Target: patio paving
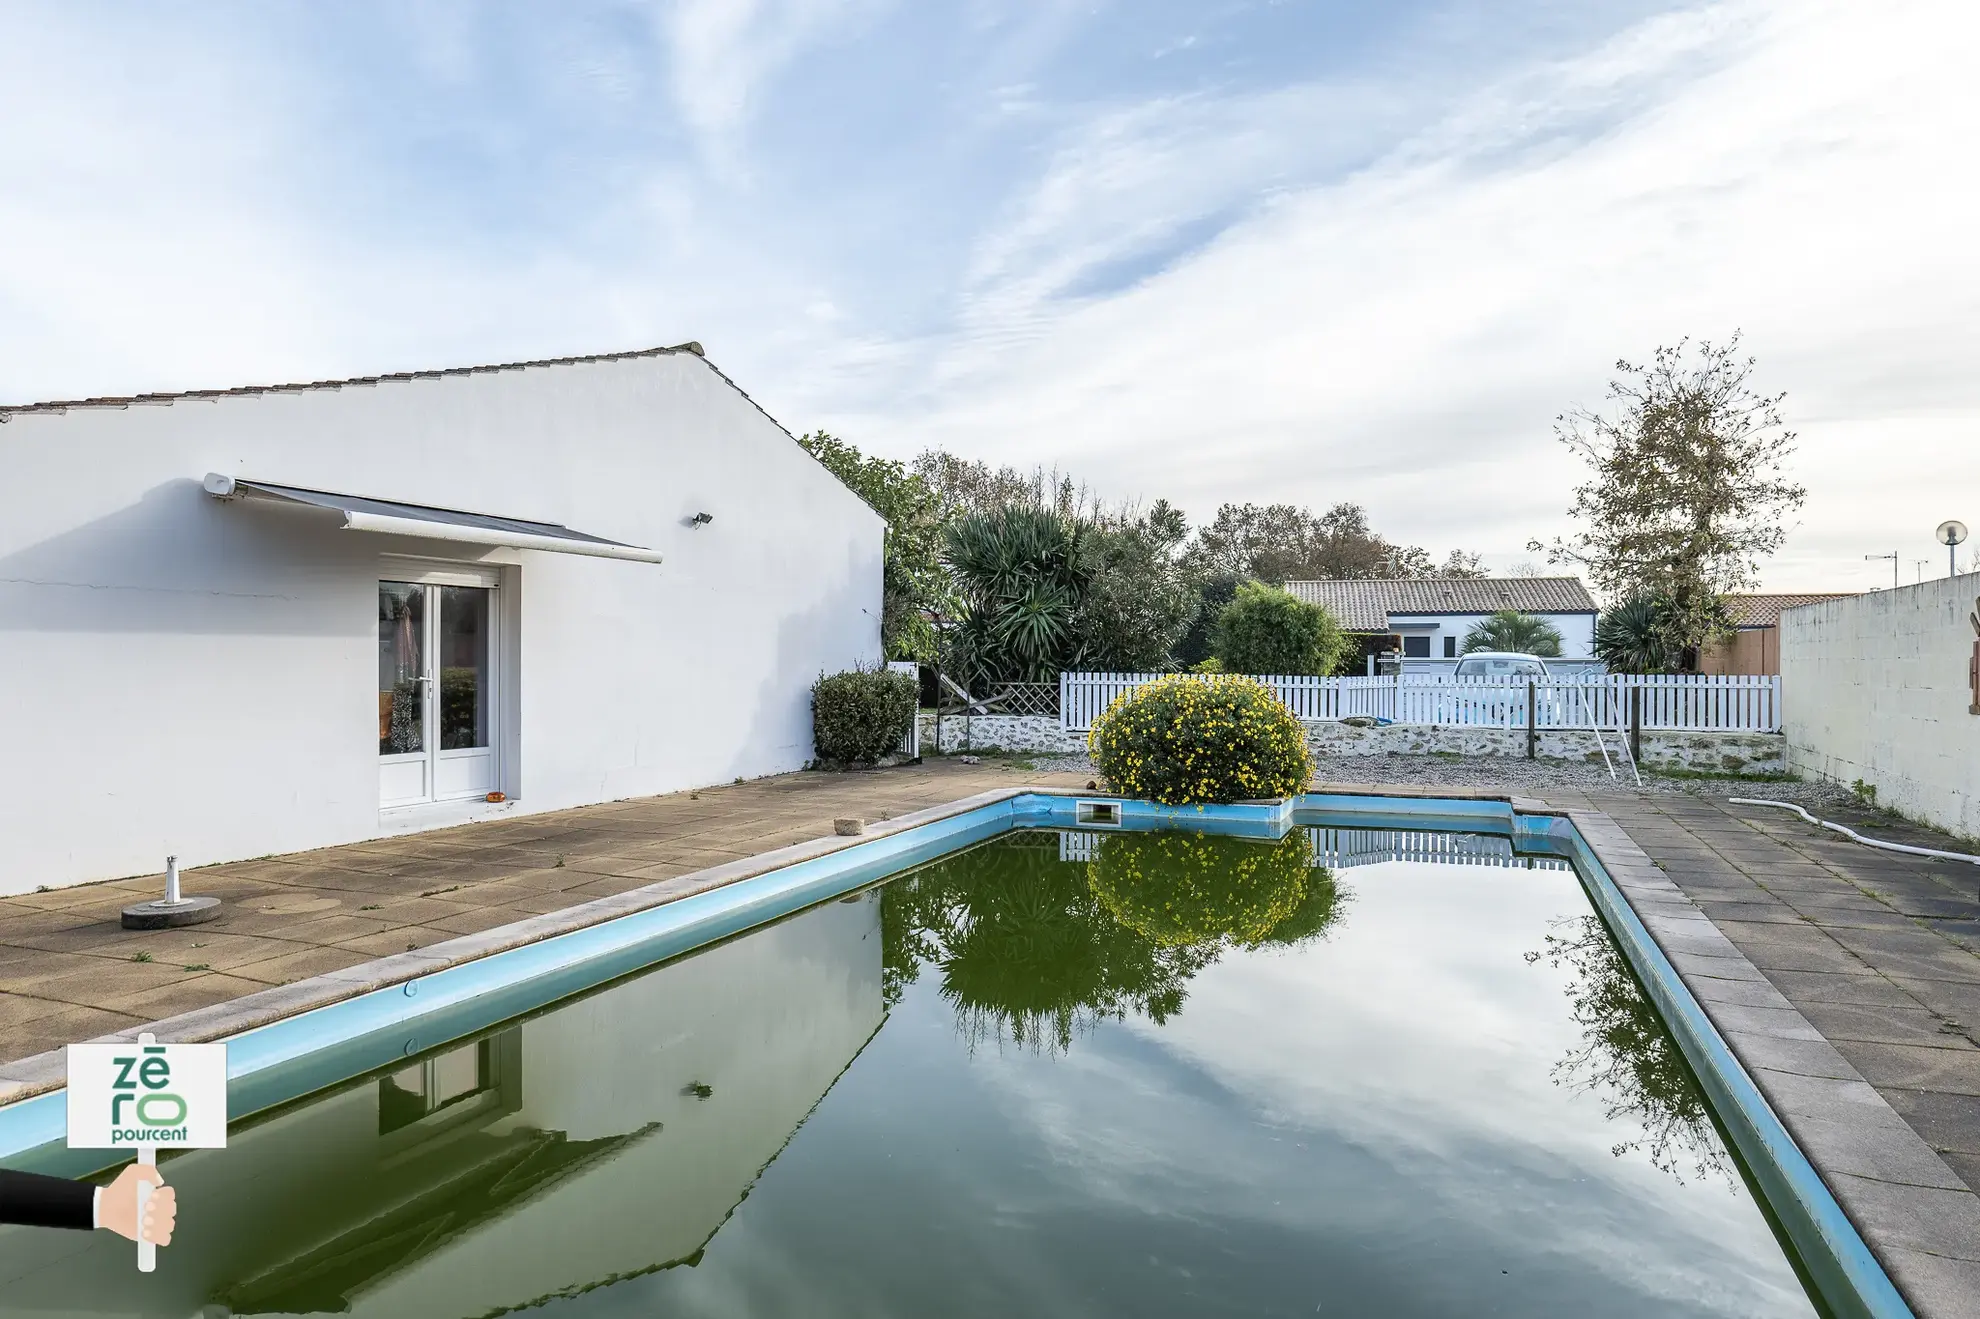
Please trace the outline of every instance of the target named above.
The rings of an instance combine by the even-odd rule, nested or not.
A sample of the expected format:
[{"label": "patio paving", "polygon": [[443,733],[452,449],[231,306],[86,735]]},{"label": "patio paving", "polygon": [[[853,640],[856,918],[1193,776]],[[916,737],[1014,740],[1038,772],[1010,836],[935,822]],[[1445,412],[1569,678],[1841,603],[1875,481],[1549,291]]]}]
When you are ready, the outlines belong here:
[{"label": "patio paving", "polygon": [[1017,769],[1010,762],[987,759],[971,766],[949,759],[867,773],[798,773],[656,797],[488,822],[184,872],[184,891],[222,898],[222,915],[211,923],[169,931],[128,932],[118,920],[123,906],[162,894],[163,876],[98,883],[0,899],[0,1064],[312,977],[436,944],[831,834],[835,817],[890,818],[995,788],[1031,783],[1083,786],[1084,778]]},{"label": "patio paving", "polygon": [[[1721,799],[1666,795],[1552,793],[1553,806],[1590,806],[1608,814],[1970,1188],[1980,1191],[1980,953],[1980,866],[1871,850],[1770,807],[1732,806]],[[1969,850],[1957,840],[1870,811],[1826,815],[1877,839],[1957,851]],[[1766,796],[1764,785],[1754,785],[1750,795]]]}]

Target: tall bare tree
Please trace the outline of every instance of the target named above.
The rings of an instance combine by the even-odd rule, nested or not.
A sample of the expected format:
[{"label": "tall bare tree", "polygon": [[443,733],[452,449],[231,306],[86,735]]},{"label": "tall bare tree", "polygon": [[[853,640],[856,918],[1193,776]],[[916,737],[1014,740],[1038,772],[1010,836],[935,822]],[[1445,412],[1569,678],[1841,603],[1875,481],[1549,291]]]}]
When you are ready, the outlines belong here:
[{"label": "tall bare tree", "polygon": [[1614,599],[1642,596],[1658,599],[1667,642],[1695,669],[1697,651],[1727,627],[1721,595],[1754,584],[1761,560],[1778,549],[1787,532],[1785,519],[1804,502],[1805,488],[1784,478],[1796,435],[1785,429],[1778,408],[1785,394],[1759,395],[1748,386],[1755,359],[1738,355],[1739,333],[1722,345],[1684,340],[1674,347],[1659,347],[1647,366],[1618,361],[1608,392],[1610,415],[1577,408],[1556,418],[1556,438],[1590,465],[1591,479],[1577,488],[1571,513],[1582,525],[1570,538],[1529,542],[1528,550],[1585,569],[1597,589]]},{"label": "tall bare tree", "polygon": [[1224,504],[1211,523],[1201,528],[1186,557],[1199,574],[1250,577],[1276,584],[1291,580],[1322,578],[1469,577],[1484,575],[1475,556],[1456,550],[1440,565],[1421,547],[1395,545],[1372,530],[1365,508],[1345,501],[1321,513],[1288,504]]}]

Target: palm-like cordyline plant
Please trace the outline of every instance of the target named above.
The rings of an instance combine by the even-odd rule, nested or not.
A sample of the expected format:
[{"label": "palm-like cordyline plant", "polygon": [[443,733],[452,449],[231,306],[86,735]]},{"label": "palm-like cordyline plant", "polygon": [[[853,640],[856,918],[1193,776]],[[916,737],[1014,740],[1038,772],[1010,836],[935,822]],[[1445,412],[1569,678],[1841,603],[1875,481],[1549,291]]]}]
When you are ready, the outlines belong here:
[{"label": "palm-like cordyline plant", "polygon": [[1479,650],[1513,652],[1551,658],[1561,656],[1562,638],[1560,632],[1543,618],[1511,610],[1502,610],[1492,614],[1468,630],[1463,641],[1463,650],[1467,653]]},{"label": "palm-like cordyline plant", "polygon": [[1652,596],[1638,595],[1601,614],[1593,634],[1595,654],[1614,672],[1630,674],[1658,674],[1671,672],[1674,666],[1663,604]]},{"label": "palm-like cordyline plant", "polygon": [[1077,664],[1079,643],[1074,619],[1090,574],[1083,548],[1085,526],[1043,508],[1009,507],[968,516],[948,529],[943,556],[969,606],[958,635],[957,666],[977,682],[1053,682],[1060,670]]}]

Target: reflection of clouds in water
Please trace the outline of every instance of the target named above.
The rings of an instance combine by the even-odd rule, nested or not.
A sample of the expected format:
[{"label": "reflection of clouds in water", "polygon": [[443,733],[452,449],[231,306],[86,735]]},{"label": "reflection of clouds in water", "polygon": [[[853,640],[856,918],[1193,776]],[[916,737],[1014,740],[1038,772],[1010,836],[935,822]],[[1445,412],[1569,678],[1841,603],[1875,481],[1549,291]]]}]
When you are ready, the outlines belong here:
[{"label": "reflection of clouds in water", "polygon": [[[1186,1009],[1163,1028],[1132,1020],[1041,1075],[1031,1069],[987,1074],[1010,1092],[1013,1120],[1027,1121],[1089,1194],[1136,1206],[1159,1200],[1184,1211],[1273,1220],[1336,1233],[1378,1225],[1402,1238],[1429,1230],[1451,1239],[1473,1234],[1523,1261],[1569,1256],[1630,1290],[1724,1314],[1806,1314],[1807,1304],[1752,1202],[1717,1185],[1683,1187],[1655,1169],[1646,1155],[1611,1152],[1642,1130],[1633,1120],[1610,1121],[1601,1098],[1558,1087],[1551,1068],[1583,1039],[1569,1012],[1570,969],[1525,962],[1561,914],[1585,906],[1574,876],[1559,872],[1388,865],[1357,871],[1358,905],[1331,940],[1305,956],[1230,958],[1195,977]],[[1741,1296],[1724,1295],[1743,1258],[1766,1263],[1742,1279]],[[1316,1196],[1307,1180],[1316,1172],[1344,1193]]]}]

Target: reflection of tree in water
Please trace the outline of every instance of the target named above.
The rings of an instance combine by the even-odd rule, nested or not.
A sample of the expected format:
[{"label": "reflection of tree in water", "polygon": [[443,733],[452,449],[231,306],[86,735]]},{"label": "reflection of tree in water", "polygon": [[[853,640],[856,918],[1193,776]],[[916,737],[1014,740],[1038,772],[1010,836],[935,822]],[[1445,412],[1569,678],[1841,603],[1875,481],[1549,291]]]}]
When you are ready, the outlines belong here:
[{"label": "reflection of tree in water", "polygon": [[1615,1156],[1645,1150],[1652,1164],[1682,1182],[1687,1168],[1695,1177],[1722,1178],[1735,1188],[1738,1180],[1726,1150],[1712,1122],[1706,1102],[1677,1046],[1598,916],[1589,915],[1560,923],[1563,932],[1547,935],[1543,949],[1525,954],[1527,962],[1566,968],[1572,976],[1568,988],[1573,1018],[1583,1029],[1583,1042],[1554,1067],[1555,1082],[1575,1090],[1598,1093],[1609,1120],[1628,1119],[1640,1124],[1643,1135],[1613,1146]]},{"label": "reflection of tree in water", "polygon": [[[1098,878],[1110,853],[1118,861],[1123,843],[1156,835],[1106,835],[1099,839],[1090,883],[1088,862],[1062,860],[1054,833],[1020,833],[940,861],[883,889],[883,985],[887,1004],[895,1004],[924,967],[939,967],[942,991],[971,1042],[994,1039],[1058,1053],[1070,1048],[1074,1036],[1102,1021],[1141,1014],[1159,1025],[1182,1006],[1188,980],[1236,944],[1292,943],[1321,934],[1336,916],[1336,894],[1330,873],[1310,867],[1310,846],[1301,830],[1279,846],[1301,849],[1303,872],[1290,892],[1276,891],[1268,905],[1278,914],[1268,930],[1220,928],[1199,913],[1186,938],[1167,930],[1150,931]],[[1168,833],[1178,884],[1186,870],[1193,892],[1206,892],[1218,872],[1242,880],[1272,845]],[[1257,903],[1237,900],[1230,909],[1251,912]]]}]

